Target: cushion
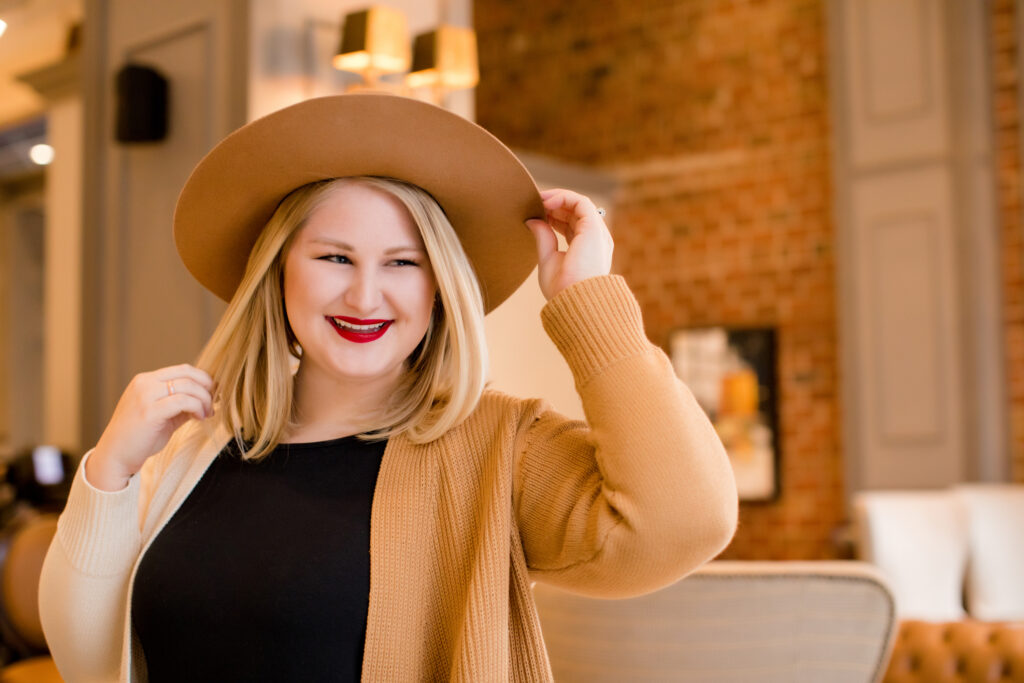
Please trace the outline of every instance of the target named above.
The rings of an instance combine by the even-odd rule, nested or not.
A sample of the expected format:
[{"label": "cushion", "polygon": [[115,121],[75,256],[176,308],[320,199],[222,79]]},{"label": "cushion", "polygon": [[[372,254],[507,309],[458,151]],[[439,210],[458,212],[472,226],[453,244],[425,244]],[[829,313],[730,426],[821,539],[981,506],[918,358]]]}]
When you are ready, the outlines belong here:
[{"label": "cushion", "polygon": [[969,520],[970,557],[967,570],[967,607],[972,618],[987,621],[1024,621],[1024,485],[1000,484],[977,484],[960,486],[955,490],[962,500]]},{"label": "cushion", "polygon": [[854,503],[855,528],[858,538],[858,548],[863,558],[877,565],[887,577],[895,597],[897,612],[901,619],[916,619],[928,621],[952,621],[964,617],[963,589],[968,551],[968,524],[960,497],[951,490],[937,491],[874,491],[857,493]]}]

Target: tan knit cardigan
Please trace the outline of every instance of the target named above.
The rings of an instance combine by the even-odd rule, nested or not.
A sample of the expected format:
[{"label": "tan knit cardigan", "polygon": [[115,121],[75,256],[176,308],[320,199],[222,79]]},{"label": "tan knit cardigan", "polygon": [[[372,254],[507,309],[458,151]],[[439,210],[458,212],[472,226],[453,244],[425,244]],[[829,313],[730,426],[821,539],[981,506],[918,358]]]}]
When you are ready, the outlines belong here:
[{"label": "tan knit cardigan", "polygon": [[[363,681],[551,681],[551,673],[529,584],[536,579],[595,596],[620,597],[649,592],[676,580],[719,552],[733,535],[738,499],[728,459],[708,420],[675,375],[665,354],[646,340],[638,306],[621,277],[605,276],[576,283],[552,299],[541,312],[545,328],[571,367],[588,421],[567,420],[538,400],[522,400],[488,390],[469,419],[429,445],[413,445],[400,436],[389,440],[384,454],[371,512],[371,581]],[[103,492],[88,485],[81,465],[43,568],[40,589],[41,617],[55,661],[66,681],[146,681],[145,664],[130,624],[131,586],[141,555],[191,491],[228,439],[221,433],[193,452],[165,452],[153,457],[123,491]]]}]

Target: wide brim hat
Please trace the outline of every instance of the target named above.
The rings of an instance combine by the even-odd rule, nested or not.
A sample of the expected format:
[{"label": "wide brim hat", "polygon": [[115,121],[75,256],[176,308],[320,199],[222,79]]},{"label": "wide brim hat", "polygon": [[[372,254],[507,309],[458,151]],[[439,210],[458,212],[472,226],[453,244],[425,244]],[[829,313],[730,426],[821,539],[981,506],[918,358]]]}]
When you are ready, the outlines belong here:
[{"label": "wide brim hat", "polygon": [[230,301],[242,279],[249,254],[257,238],[283,198],[296,188],[318,180],[354,176],[386,176],[406,181],[425,189],[438,201],[456,231],[480,282],[486,313],[494,309],[518,288],[536,265],[536,247],[525,220],[545,217],[538,187],[525,167],[503,143],[479,125],[437,106],[406,97],[375,92],[313,98],[271,113],[240,128],[219,143],[197,164],[179,196],[174,215],[174,237],[180,257],[195,279],[223,300]]}]

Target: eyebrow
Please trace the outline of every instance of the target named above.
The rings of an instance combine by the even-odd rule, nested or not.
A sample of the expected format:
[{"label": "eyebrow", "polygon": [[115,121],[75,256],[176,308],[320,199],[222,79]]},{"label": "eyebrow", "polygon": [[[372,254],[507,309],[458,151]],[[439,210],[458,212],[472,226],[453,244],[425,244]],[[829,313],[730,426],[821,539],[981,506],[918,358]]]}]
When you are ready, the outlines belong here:
[{"label": "eyebrow", "polygon": [[[337,247],[343,250],[352,251],[357,251],[352,245],[344,242],[323,237],[316,237],[311,239],[311,242],[329,245]],[[385,250],[383,254],[388,254],[404,252],[412,252],[425,253],[425,249],[417,246],[397,246]]]}]

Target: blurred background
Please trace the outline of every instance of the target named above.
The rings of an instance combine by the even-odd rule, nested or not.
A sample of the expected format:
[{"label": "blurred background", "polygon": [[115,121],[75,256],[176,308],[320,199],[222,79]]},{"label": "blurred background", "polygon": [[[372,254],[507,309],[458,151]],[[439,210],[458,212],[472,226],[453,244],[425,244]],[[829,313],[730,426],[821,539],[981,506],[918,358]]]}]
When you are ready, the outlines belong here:
[{"label": "blurred background", "polygon": [[[404,95],[433,100],[479,122],[516,151],[543,186],[567,186],[589,194],[606,209],[616,242],[615,271],[627,278],[643,309],[648,337],[671,354],[682,374],[716,368],[707,381],[715,422],[735,431],[734,463],[748,462],[753,482],[728,559],[821,559],[850,557],[849,501],[861,489],[943,487],[964,482],[1024,482],[1024,316],[1019,132],[1022,6],[1015,0],[607,0],[602,2],[498,0],[390,0],[411,36],[432,34],[439,45],[443,27],[470,29],[478,79],[405,89]],[[365,3],[319,0],[183,0],[161,4],[124,0],[0,0],[0,271],[0,459],[72,464],[96,441],[126,383],[138,372],[193,359],[218,320],[223,305],[193,281],[178,260],[170,230],[175,199],[191,168],[222,136],[249,120],[301,99],[363,87],[403,88],[400,74],[334,68],[347,26],[371,34]],[[494,384],[520,394],[545,396],[566,413],[580,414],[568,372],[539,328],[540,294],[533,280],[489,319]]]}]

